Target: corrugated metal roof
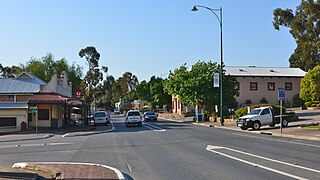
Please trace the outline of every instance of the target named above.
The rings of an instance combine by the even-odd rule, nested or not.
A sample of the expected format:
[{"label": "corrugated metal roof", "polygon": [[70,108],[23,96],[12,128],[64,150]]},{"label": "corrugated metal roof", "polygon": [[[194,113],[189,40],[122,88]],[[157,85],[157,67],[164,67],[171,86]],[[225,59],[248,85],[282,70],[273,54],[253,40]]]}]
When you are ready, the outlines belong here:
[{"label": "corrugated metal roof", "polygon": [[26,109],[28,108],[28,104],[26,103],[0,103],[0,109]]},{"label": "corrugated metal roof", "polygon": [[29,93],[38,93],[40,90],[40,85],[35,83],[31,83],[19,80],[20,79],[6,78],[0,78],[0,94],[6,94]]},{"label": "corrugated metal roof", "polygon": [[[41,79],[35,76],[30,73],[27,72],[23,72],[19,74],[15,79],[31,83],[43,85],[47,83],[45,82]],[[30,77],[31,78],[23,77],[23,75],[25,75],[26,75]]]},{"label": "corrugated metal roof", "polygon": [[256,76],[275,77],[304,77],[306,73],[306,72],[302,70],[299,68],[277,67],[267,67],[241,66],[226,66],[225,68],[224,66],[225,73],[226,75],[237,76]]}]

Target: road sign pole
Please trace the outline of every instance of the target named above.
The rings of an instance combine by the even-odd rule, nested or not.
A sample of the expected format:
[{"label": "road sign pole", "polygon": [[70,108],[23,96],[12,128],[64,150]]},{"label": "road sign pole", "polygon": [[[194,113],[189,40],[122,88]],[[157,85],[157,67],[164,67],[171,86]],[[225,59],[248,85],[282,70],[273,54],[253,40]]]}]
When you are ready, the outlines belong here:
[{"label": "road sign pole", "polygon": [[282,101],[284,100],[280,100],[280,133],[282,133]]}]

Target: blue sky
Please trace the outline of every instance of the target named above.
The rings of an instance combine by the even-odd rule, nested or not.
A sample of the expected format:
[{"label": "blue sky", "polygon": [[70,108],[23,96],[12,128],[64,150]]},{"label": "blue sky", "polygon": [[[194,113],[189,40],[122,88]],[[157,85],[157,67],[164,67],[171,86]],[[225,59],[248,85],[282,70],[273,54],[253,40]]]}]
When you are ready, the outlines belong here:
[{"label": "blue sky", "polygon": [[131,72],[137,76],[139,81],[148,80],[152,75],[166,77],[169,71],[185,63],[190,66],[199,60],[220,62],[220,44],[219,23],[212,13],[205,9],[201,9],[197,12],[190,12],[194,4],[202,5],[214,8],[223,7],[223,35],[224,63],[228,66],[247,66],[252,65],[266,67],[289,67],[288,59],[297,45],[286,27],[277,32],[272,26],[273,10],[277,7],[295,9],[300,4],[301,0],[288,0],[284,1],[270,0],[175,0],[67,0],[44,1],[40,0],[0,0],[0,63],[6,66],[16,65],[27,62],[32,57],[40,58],[48,53],[53,53],[56,59],[66,58],[69,63],[75,62],[84,68],[84,72],[87,71],[85,60],[77,56],[80,49],[90,46],[95,46],[101,55],[100,65],[109,66],[109,74],[117,78],[127,71]]}]

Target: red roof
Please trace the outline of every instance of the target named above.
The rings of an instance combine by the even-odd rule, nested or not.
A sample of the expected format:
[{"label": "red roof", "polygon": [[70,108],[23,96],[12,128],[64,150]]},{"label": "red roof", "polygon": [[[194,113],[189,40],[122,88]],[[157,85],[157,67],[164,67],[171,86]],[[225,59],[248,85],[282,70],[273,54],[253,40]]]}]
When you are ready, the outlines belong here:
[{"label": "red roof", "polygon": [[58,94],[35,94],[29,98],[28,103],[29,104],[33,103],[50,104],[64,104],[68,98],[68,97],[63,96]]}]

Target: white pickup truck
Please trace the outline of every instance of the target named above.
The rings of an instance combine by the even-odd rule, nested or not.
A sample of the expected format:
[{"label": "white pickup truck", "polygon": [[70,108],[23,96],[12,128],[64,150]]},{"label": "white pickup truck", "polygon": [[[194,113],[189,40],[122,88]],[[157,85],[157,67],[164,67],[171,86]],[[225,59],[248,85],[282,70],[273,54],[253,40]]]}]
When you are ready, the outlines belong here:
[{"label": "white pickup truck", "polygon": [[[237,121],[237,126],[241,128],[243,130],[248,130],[246,129],[251,128],[254,130],[259,130],[261,126],[268,125],[271,127],[275,127],[275,124],[280,124],[280,116],[276,116],[275,117],[274,112],[272,107],[259,107],[261,108],[256,108],[252,110],[249,114],[238,118]],[[284,127],[288,126],[288,123],[294,119],[290,116],[286,115],[282,115],[282,127]]]}]

